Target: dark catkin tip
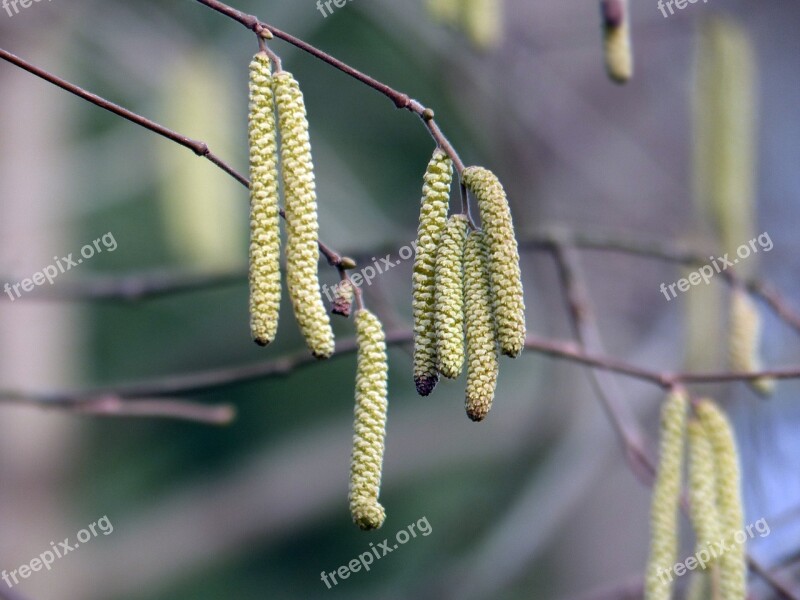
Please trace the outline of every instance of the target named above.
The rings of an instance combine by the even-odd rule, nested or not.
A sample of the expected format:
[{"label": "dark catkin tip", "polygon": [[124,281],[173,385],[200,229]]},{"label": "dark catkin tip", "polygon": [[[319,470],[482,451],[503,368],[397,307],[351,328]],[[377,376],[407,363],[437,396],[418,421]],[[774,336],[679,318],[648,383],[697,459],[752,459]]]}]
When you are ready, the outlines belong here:
[{"label": "dark catkin tip", "polygon": [[603,0],[601,3],[601,13],[604,27],[609,28],[616,28],[622,25],[625,17],[625,10],[622,0]]},{"label": "dark catkin tip", "polygon": [[481,406],[477,406],[467,407],[466,412],[469,419],[474,422],[480,422],[484,420],[488,414],[489,410],[489,404],[482,404]]},{"label": "dark catkin tip", "polygon": [[415,383],[416,389],[419,395],[424,396],[428,396],[433,390],[436,386],[438,382],[438,375],[430,375],[432,376],[420,377],[415,378]]},{"label": "dark catkin tip", "polygon": [[254,343],[259,346],[261,347],[265,347],[269,345],[269,341],[268,340],[260,339],[256,338],[258,339],[254,339]]},{"label": "dark catkin tip", "polygon": [[332,314],[338,315],[347,318],[351,315],[352,308],[352,304],[350,301],[343,298],[338,298],[333,302],[331,310]]}]

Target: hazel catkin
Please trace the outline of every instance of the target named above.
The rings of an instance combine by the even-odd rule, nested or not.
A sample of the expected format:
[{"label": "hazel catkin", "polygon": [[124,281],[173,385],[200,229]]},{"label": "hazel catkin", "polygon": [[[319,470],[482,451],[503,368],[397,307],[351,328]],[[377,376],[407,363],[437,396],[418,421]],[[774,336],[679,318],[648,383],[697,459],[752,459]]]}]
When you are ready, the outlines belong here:
[{"label": "hazel catkin", "polygon": [[255,55],[250,64],[249,105],[250,199],[249,292],[251,336],[258,345],[265,346],[274,340],[277,332],[281,291],[279,218],[277,150],[274,95],[272,88],[272,77],[269,58],[263,52]]},{"label": "hazel catkin", "polygon": [[379,528],[385,519],[385,510],[378,500],[383,459],[387,408],[387,385],[388,367],[384,331],[377,317],[364,308],[356,312],[355,320],[358,349],[357,356],[356,401],[349,495],[350,510],[354,522],[362,529],[368,530]]},{"label": "hazel catkin", "polygon": [[274,89],[276,98],[281,145],[281,171],[284,191],[287,238],[286,243],[286,273],[287,285],[298,324],[313,355],[318,358],[329,358],[334,350],[334,338],[329,316],[323,303],[318,275],[319,262],[317,204],[313,165],[306,112],[303,95],[296,80],[291,73],[283,71],[274,75]]},{"label": "hazel catkin", "polygon": [[443,151],[437,148],[434,152],[425,172],[417,242],[417,250],[412,275],[413,293],[414,345],[414,378],[417,391],[422,396],[429,395],[438,382],[439,376],[437,362],[436,333],[434,323],[435,266],[437,249],[446,224],[452,179],[452,162]]},{"label": "hazel catkin", "polygon": [[746,596],[747,576],[746,553],[745,545],[736,539],[736,534],[744,530],[744,521],[738,453],[733,432],[727,417],[712,400],[701,400],[696,409],[697,415],[704,428],[713,452],[716,476],[716,493],[721,535],[728,543],[727,550],[719,557],[721,596],[727,600],[743,600]]},{"label": "hazel catkin", "polygon": [[631,47],[629,8],[628,0],[601,0],[601,10],[603,22],[604,50],[606,69],[610,78],[615,82],[622,84],[627,82],[633,76],[633,58]]},{"label": "hazel catkin", "polygon": [[525,337],[525,310],[520,268],[518,247],[514,232],[510,210],[505,192],[497,177],[490,170],[473,166],[464,170],[462,177],[464,183],[477,199],[488,250],[488,262],[492,291],[498,341],[503,354],[512,357],[518,356],[524,347]]},{"label": "hazel catkin", "polygon": [[336,286],[334,292],[334,297],[331,310],[332,313],[346,318],[350,316],[355,293],[353,285],[349,279],[345,279]]},{"label": "hazel catkin", "polygon": [[664,580],[661,574],[677,562],[678,556],[678,534],[679,526],[678,517],[684,456],[684,443],[686,432],[686,416],[688,404],[688,398],[684,389],[674,389],[668,396],[662,408],[661,423],[660,460],[652,495],[651,512],[651,544],[645,579],[645,600],[670,600],[672,596],[672,583]]},{"label": "hazel catkin", "polygon": [[[739,372],[755,372],[760,371],[762,367],[759,351],[759,345],[761,337],[761,319],[757,308],[747,292],[739,288],[735,288],[731,295],[731,300],[729,330],[729,361],[732,370]],[[766,377],[750,380],[750,385],[759,393],[763,395],[770,395],[774,390],[776,380]]]},{"label": "hazel catkin", "polygon": [[498,375],[498,354],[491,294],[491,289],[487,267],[487,254],[484,232],[474,231],[468,235],[464,253],[464,293],[467,357],[466,411],[471,420],[480,421],[485,418],[492,406]]},{"label": "hazel catkin", "polygon": [[708,554],[708,548],[719,541],[721,533],[719,516],[717,506],[717,494],[716,469],[713,450],[705,429],[699,420],[691,420],[688,425],[689,455],[689,488],[690,514],[696,537],[698,552],[705,550]]},{"label": "hazel catkin", "polygon": [[458,214],[450,217],[441,238],[436,257],[435,270],[435,313],[434,320],[436,331],[438,370],[444,376],[452,379],[458,377],[462,370],[464,361],[464,281],[463,277],[464,251],[468,228],[468,221],[465,215]]}]

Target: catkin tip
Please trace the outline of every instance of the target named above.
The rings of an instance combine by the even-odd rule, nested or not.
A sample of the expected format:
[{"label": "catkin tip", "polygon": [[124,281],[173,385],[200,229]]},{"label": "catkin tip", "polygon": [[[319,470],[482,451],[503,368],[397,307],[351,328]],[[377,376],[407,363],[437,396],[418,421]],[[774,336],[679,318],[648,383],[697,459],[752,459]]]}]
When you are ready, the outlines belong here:
[{"label": "catkin tip", "polygon": [[438,383],[439,378],[438,374],[433,374],[431,375],[414,377],[415,386],[418,394],[422,396],[426,396],[430,395]]},{"label": "catkin tip", "polygon": [[384,507],[378,502],[365,499],[353,507],[353,522],[362,530],[367,531],[379,529],[384,523],[386,516]]},{"label": "catkin tip", "polygon": [[479,422],[485,419],[491,409],[492,403],[492,399],[482,399],[479,401],[471,401],[467,403],[466,410],[468,418],[474,422]]}]

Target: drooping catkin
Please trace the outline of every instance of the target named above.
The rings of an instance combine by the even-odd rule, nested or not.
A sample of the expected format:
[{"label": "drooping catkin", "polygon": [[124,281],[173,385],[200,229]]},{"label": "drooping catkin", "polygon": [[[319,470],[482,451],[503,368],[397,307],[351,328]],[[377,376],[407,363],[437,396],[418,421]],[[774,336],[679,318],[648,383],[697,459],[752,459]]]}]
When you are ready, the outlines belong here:
[{"label": "drooping catkin", "polygon": [[633,57],[631,49],[630,21],[628,0],[601,0],[601,13],[604,38],[604,50],[606,69],[610,78],[617,83],[625,83],[633,76]]},{"label": "drooping catkin", "polygon": [[720,540],[721,533],[720,520],[717,505],[717,487],[714,454],[705,428],[698,420],[691,420],[688,425],[689,453],[689,488],[690,514],[696,537],[698,551],[704,550],[709,555],[709,549]]},{"label": "drooping catkin", "polygon": [[442,233],[445,229],[452,181],[452,162],[443,151],[437,148],[428,164],[424,178],[417,243],[417,250],[413,271],[413,281],[414,355],[414,379],[417,391],[422,396],[428,396],[436,385],[439,377],[437,361],[436,334],[434,322],[435,301],[434,300],[436,255]]},{"label": "drooping catkin", "polygon": [[265,346],[274,340],[277,331],[281,291],[278,183],[277,148],[274,98],[269,58],[263,52],[255,55],[250,64],[249,138],[250,160],[250,237],[249,258],[250,324],[252,337],[257,344]]},{"label": "drooping catkin", "polygon": [[318,276],[319,263],[317,205],[313,165],[306,112],[303,96],[298,84],[291,73],[283,71],[273,76],[281,140],[281,170],[284,192],[287,236],[286,245],[286,271],[287,285],[299,326],[313,355],[318,358],[328,358],[334,352],[334,338],[329,316],[323,304]]},{"label": "drooping catkin", "polygon": [[450,217],[441,238],[436,257],[435,270],[435,309],[434,322],[436,330],[438,369],[443,376],[453,379],[459,376],[463,367],[465,350],[464,345],[464,249],[467,236],[468,224],[466,216],[459,214]]},{"label": "drooping catkin", "polygon": [[503,17],[501,0],[464,0],[461,11],[465,29],[473,45],[482,50],[487,50],[497,46],[503,36]]},{"label": "drooping catkin", "polygon": [[355,322],[358,342],[355,417],[349,496],[350,511],[354,522],[363,530],[380,528],[385,518],[385,510],[378,500],[383,459],[387,408],[387,385],[388,367],[384,331],[377,317],[364,308],[356,311]]},{"label": "drooping catkin", "polygon": [[688,398],[684,390],[675,388],[668,396],[662,408],[661,423],[660,461],[652,495],[651,514],[651,542],[650,553],[646,571],[645,600],[671,600],[672,585],[669,571],[678,560],[678,513],[681,491]]},{"label": "drooping catkin", "polygon": [[525,310],[517,241],[515,237],[511,215],[505,191],[496,176],[485,168],[472,166],[463,171],[462,180],[478,201],[483,228],[485,232],[489,258],[489,270],[492,290],[498,341],[503,354],[512,357],[518,356],[524,347],[525,337]]},{"label": "drooping catkin", "polygon": [[[731,369],[738,372],[756,372],[762,370],[759,348],[761,336],[761,319],[757,308],[747,292],[739,288],[735,288],[731,294],[731,300],[729,330],[729,360]],[[760,394],[769,395],[774,391],[775,379],[763,377],[750,381],[750,385]]]},{"label": "drooping catkin", "polygon": [[719,557],[721,596],[727,600],[743,600],[746,596],[746,583],[747,573],[745,545],[737,540],[737,533],[743,532],[744,520],[738,454],[734,435],[727,418],[714,402],[707,400],[702,400],[695,409],[704,428],[713,452],[716,472],[717,502],[722,537],[728,542],[727,550]]},{"label": "drooping catkin", "polygon": [[469,418],[474,421],[480,421],[485,418],[492,406],[498,374],[498,354],[491,294],[491,287],[487,266],[487,252],[484,232],[472,231],[467,238],[464,255],[464,292],[467,356],[466,412]]}]

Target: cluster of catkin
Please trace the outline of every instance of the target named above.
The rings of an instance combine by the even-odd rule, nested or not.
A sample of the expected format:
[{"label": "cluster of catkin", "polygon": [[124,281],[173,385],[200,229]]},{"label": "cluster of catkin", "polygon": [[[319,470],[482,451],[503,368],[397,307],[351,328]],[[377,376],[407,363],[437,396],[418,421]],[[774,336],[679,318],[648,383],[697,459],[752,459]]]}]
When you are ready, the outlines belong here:
[{"label": "cluster of catkin", "polygon": [[[291,73],[280,71],[273,74],[268,56],[260,51],[250,63],[249,143],[250,153],[250,227],[249,270],[251,335],[257,344],[265,346],[274,340],[277,330],[281,295],[279,178],[283,188],[286,229],[286,245],[285,249],[287,286],[298,325],[313,355],[320,359],[330,357],[334,350],[334,338],[329,316],[323,304],[318,276],[319,260],[317,206],[314,173],[303,94]],[[280,170],[278,162],[278,135],[280,139]]]},{"label": "cluster of catkin", "polygon": [[417,244],[417,253],[413,271],[414,377],[417,392],[425,397],[432,392],[440,377],[455,378],[461,374],[466,357],[467,369],[466,412],[473,421],[484,419],[491,407],[497,382],[499,353],[515,358],[523,349],[525,338],[525,316],[518,250],[506,194],[496,175],[481,167],[467,167],[462,174],[462,181],[478,201],[483,230],[472,229],[468,217],[462,214],[447,216],[452,182],[452,160],[438,147],[425,172]]},{"label": "cluster of catkin", "polygon": [[716,404],[709,400],[700,400],[693,408],[694,415],[690,418],[688,414],[690,401],[684,389],[674,389],[663,405],[661,423],[660,462],[652,496],[652,540],[646,575],[645,600],[668,600],[672,598],[673,567],[680,561],[678,539],[679,522],[678,516],[683,486],[685,448],[688,440],[688,496],[691,519],[697,542],[697,557],[708,557],[701,569],[715,574],[711,579],[719,591],[718,597],[727,600],[743,600],[746,596],[746,568],[744,543],[736,536],[744,530],[738,455],[734,436],[728,420]]},{"label": "cluster of catkin", "polygon": [[470,40],[475,47],[486,50],[495,47],[501,39],[503,34],[503,0],[427,0],[429,13],[437,20],[450,26],[461,29],[468,35]]},{"label": "cluster of catkin", "polygon": [[601,0],[601,14],[604,39],[604,52],[606,69],[610,78],[617,83],[625,83],[633,76],[633,57],[631,49],[630,16],[629,0]]}]

